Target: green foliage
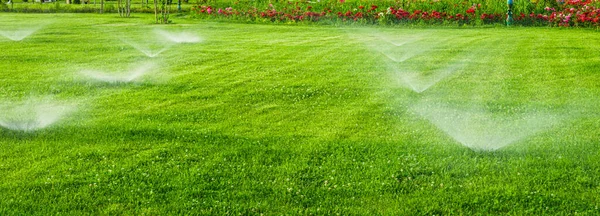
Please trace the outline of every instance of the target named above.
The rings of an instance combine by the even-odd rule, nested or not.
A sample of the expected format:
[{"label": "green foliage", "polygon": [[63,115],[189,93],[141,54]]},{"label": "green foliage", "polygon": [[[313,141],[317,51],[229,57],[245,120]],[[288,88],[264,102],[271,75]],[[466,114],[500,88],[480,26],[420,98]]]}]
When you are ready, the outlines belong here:
[{"label": "green foliage", "polygon": [[117,11],[115,4],[107,4],[105,3],[104,7],[104,11],[107,12],[113,12]]},{"label": "green foliage", "polygon": [[[98,13],[100,6],[100,0],[97,0],[95,5],[92,0],[85,4],[80,4],[80,2],[71,4],[65,4],[65,1],[59,1],[52,3],[45,3],[41,4],[37,3],[18,3],[14,4],[14,8],[11,12],[28,13]],[[139,1],[133,1],[131,7],[131,13],[154,13],[153,5],[146,5],[145,3],[143,7]],[[105,13],[117,13],[116,1],[105,1]],[[11,5],[0,4],[0,11],[9,11]],[[182,4],[182,10],[187,12],[191,6],[191,4]]]},{"label": "green foliage", "polygon": [[[403,1],[399,2],[377,1],[340,1],[331,1],[267,2],[261,1],[240,3],[225,1],[221,2],[203,3],[191,9],[190,16],[195,18],[216,20],[230,20],[246,22],[269,23],[314,23],[364,25],[392,25],[396,24],[409,25],[442,25],[465,26],[472,25],[505,24],[507,9],[506,3],[501,1]],[[528,26],[543,26],[586,27],[598,28],[600,17],[594,3],[578,4],[580,5],[564,4],[554,8],[549,8],[554,4],[537,3],[526,1],[517,1],[514,6],[513,24]]]},{"label": "green foliage", "polygon": [[171,23],[170,17],[170,13],[171,7],[170,2],[167,0],[158,0],[159,2],[159,6],[158,4],[159,9],[159,13],[157,18],[156,23],[166,24]]},{"label": "green foliage", "polygon": [[9,9],[8,5],[2,3],[1,5],[0,3],[0,11],[9,11]]}]

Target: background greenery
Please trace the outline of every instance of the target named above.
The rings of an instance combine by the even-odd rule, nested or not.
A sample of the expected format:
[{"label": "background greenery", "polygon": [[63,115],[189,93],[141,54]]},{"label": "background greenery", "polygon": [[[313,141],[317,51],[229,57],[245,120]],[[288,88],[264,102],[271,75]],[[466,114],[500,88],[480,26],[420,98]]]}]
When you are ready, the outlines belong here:
[{"label": "background greenery", "polygon": [[[452,14],[465,13],[465,7],[462,6],[480,5],[477,11],[478,17],[482,13],[492,14],[496,13],[505,14],[507,10],[506,1],[488,0],[448,0],[440,1],[402,0],[398,1],[384,0],[345,0],[342,5],[339,0],[299,1],[241,0],[181,0],[182,10],[186,13],[192,6],[201,5],[209,5],[215,8],[220,8],[233,7],[237,9],[244,9],[249,6],[257,7],[260,10],[268,8],[268,4],[278,5],[282,5],[287,2],[297,2],[308,3],[316,8],[312,11],[319,11],[325,8],[329,8],[333,5],[350,9],[356,8],[360,5],[364,6],[368,8],[372,5],[377,5],[381,7],[388,6],[393,6],[400,7],[408,11],[420,10],[427,11],[435,10]],[[83,5],[80,0],[73,0],[73,4],[66,4],[65,0],[57,1],[49,3],[41,3],[34,0],[14,0],[12,5],[8,5],[4,4],[0,5],[0,10],[6,11],[27,12],[98,12],[100,7],[100,0],[85,0]],[[515,3],[515,14],[523,13],[528,14],[533,13],[537,14],[545,12],[545,7],[560,8],[561,4],[554,0],[539,0],[535,1],[523,0],[517,0]],[[150,0],[132,0],[132,10],[135,12],[153,13],[153,2]],[[116,12],[117,0],[105,0],[105,12]],[[177,9],[178,0],[172,0],[173,12]],[[589,5],[598,7],[600,3],[594,2]],[[6,0],[0,0],[0,2],[6,3]]]},{"label": "background greenery", "polygon": [[[135,14],[133,18],[125,19],[112,15],[44,14],[0,14],[0,26],[11,30],[41,21],[52,22],[20,43],[0,37],[0,97],[3,102],[41,96],[78,102],[79,111],[52,127],[31,133],[0,129],[0,214],[201,214],[392,214],[409,215],[440,214],[599,214],[600,168],[598,101],[600,57],[600,37],[595,31],[571,29],[521,28],[370,28],[241,24],[201,22],[175,18],[173,25],[152,26],[153,16]],[[409,109],[413,104],[433,101],[465,106],[480,106],[499,117],[509,115],[522,107],[551,111],[566,118],[560,125],[493,152],[478,152],[466,148]],[[446,41],[406,62],[405,67],[425,70],[454,62],[458,58],[475,54],[467,66],[419,95],[395,82],[396,74],[372,45],[379,42],[375,34],[399,39],[416,35],[426,35],[426,41]],[[205,40],[200,44],[176,44],[156,58],[150,59],[116,37],[126,35],[130,42],[156,44],[151,33],[154,28],[197,33]],[[89,81],[77,72],[83,69],[124,70],[133,64],[156,62],[155,72],[139,83],[110,85]]]}]

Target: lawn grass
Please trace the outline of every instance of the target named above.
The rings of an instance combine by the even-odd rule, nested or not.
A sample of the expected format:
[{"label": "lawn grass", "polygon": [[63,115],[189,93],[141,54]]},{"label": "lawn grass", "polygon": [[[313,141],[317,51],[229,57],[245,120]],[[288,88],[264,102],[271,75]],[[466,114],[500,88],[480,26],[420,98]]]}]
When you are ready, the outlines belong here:
[{"label": "lawn grass", "polygon": [[[600,84],[600,36],[592,30],[531,28],[391,28],[269,25],[217,23],[174,18],[174,24],[164,26],[152,25],[153,15],[137,15],[133,18],[119,18],[115,15],[75,14],[0,14],[0,26],[11,30],[42,19],[46,26],[18,43],[0,37],[0,103],[38,97],[77,103],[77,111],[52,126],[33,132],[21,132],[0,128],[0,214],[212,214],[354,214],[419,215],[442,214],[599,214],[600,194],[599,102]],[[495,151],[481,151],[468,149],[415,112],[415,108],[441,103],[460,110],[482,109],[498,120],[534,110],[559,116],[559,123]],[[203,43],[175,44],[155,58],[149,58],[126,43],[133,42],[157,49],[164,45],[151,34],[154,28],[194,32],[203,39]],[[85,69],[117,71],[153,62],[155,70],[136,83],[109,84],[91,81],[78,72]],[[398,79],[405,70],[434,74],[464,61],[460,68],[419,94]],[[420,40],[394,49],[380,39],[401,40],[416,35]],[[391,52],[395,55],[417,54],[401,63],[388,60],[381,52]]]}]

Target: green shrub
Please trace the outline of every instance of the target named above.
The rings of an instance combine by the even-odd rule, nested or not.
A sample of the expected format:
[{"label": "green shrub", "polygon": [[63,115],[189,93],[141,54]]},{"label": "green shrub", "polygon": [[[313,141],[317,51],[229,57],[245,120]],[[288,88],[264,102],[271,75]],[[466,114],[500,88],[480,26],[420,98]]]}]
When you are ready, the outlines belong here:
[{"label": "green shrub", "polygon": [[116,10],[116,7],[112,4],[105,4],[104,7],[104,11],[107,12],[111,12]]}]

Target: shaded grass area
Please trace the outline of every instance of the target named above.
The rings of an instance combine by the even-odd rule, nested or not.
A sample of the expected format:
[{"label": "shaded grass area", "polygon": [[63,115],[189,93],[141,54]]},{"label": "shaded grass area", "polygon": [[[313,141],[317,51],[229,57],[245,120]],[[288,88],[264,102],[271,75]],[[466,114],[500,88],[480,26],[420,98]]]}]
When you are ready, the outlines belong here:
[{"label": "shaded grass area", "polygon": [[[594,31],[532,28],[465,29],[351,28],[200,23],[177,19],[174,25],[154,26],[151,15],[122,20],[111,15],[44,15],[0,14],[0,24],[14,29],[40,18],[54,21],[19,43],[0,38],[0,100],[5,101],[40,96],[79,101],[79,112],[48,128],[30,134],[0,128],[0,213],[5,214],[158,214],[193,213],[212,214],[409,214],[599,214],[600,170],[598,101],[599,36]],[[552,112],[565,118],[561,125],[526,138],[494,152],[473,151],[463,146],[409,109],[414,103],[446,102],[459,107],[480,107],[499,118],[530,109]],[[203,38],[203,43],[174,45],[156,58],[149,58],[117,37],[127,35],[128,41],[151,47],[164,44],[152,35],[154,28],[193,32]],[[155,71],[137,83],[106,84],[91,81],[77,72],[86,69],[117,71],[145,62],[156,62]],[[397,79],[407,69],[434,73],[468,55],[468,65],[446,77],[422,93],[415,93]],[[401,41],[405,37],[420,35],[422,41],[398,48],[421,53],[401,63],[390,63],[379,51],[386,50],[378,35]],[[432,46],[424,46],[435,41],[446,41]]]}]

